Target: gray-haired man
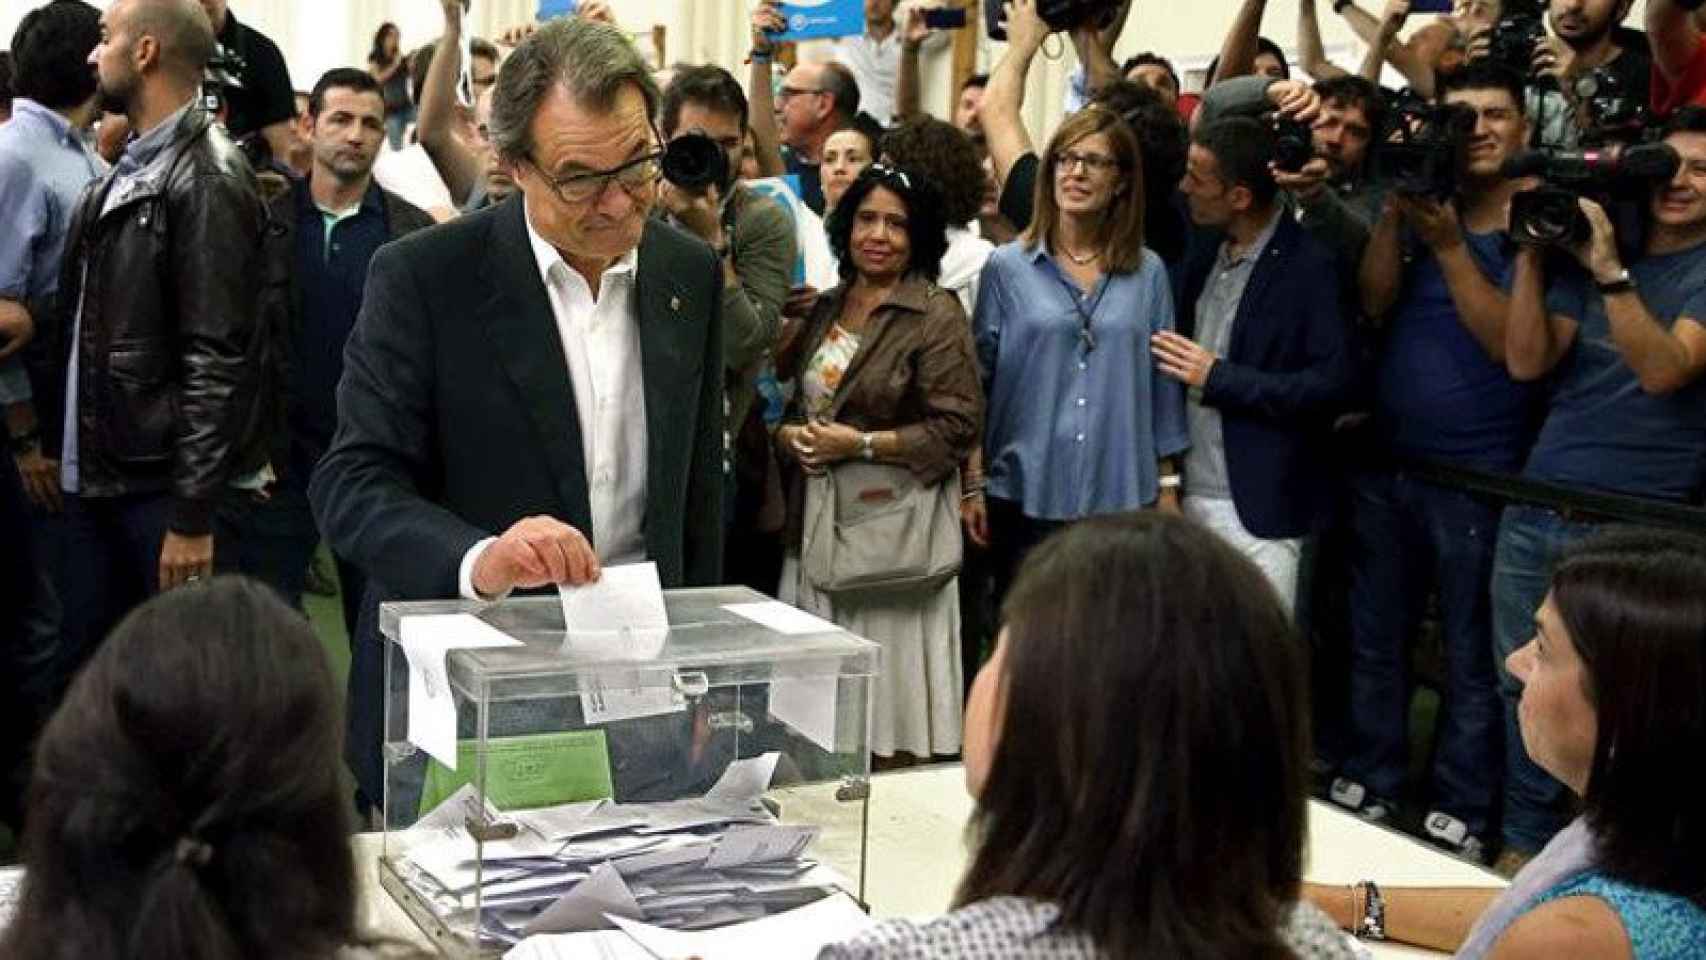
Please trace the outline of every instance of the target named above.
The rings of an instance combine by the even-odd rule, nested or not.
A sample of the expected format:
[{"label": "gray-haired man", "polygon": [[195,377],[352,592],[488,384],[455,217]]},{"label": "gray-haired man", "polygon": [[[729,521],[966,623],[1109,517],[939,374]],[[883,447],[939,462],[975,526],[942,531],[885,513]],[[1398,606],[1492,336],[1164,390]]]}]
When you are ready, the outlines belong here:
[{"label": "gray-haired man", "polygon": [[[393,243],[373,258],[361,314],[347,345],[334,442],[315,473],[310,494],[320,526],[338,553],[365,569],[372,581],[367,599],[494,598],[510,591],[597,579],[601,565],[652,559],[666,586],[712,584],[720,577],[722,425],[721,266],[709,246],[648,216],[657,199],[660,143],[651,121],[660,97],[643,60],[620,29],[577,17],[541,26],[503,65],[494,94],[490,135],[523,197]],[[367,800],[378,799],[381,657],[370,616],[364,616],[351,676],[351,756]]]}]

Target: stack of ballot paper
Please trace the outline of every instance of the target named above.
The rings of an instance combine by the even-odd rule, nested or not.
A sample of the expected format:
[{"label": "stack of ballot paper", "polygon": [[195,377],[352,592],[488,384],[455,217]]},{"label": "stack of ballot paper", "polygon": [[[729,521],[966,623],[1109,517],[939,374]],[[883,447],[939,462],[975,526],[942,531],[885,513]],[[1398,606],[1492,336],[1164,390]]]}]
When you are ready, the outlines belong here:
[{"label": "stack of ballot paper", "polygon": [[[706,797],[635,805],[600,800],[505,813],[474,801],[472,787],[463,787],[410,830],[394,866],[403,883],[453,927],[477,927],[483,940],[511,946],[529,935],[609,929],[614,916],[676,931],[702,930],[766,917],[820,900],[844,884],[838,873],[807,858],[817,827],[780,824],[757,796],[767,788],[778,757],[774,753],[734,763]],[[476,845],[466,822],[490,822],[494,814],[514,835]]]}]

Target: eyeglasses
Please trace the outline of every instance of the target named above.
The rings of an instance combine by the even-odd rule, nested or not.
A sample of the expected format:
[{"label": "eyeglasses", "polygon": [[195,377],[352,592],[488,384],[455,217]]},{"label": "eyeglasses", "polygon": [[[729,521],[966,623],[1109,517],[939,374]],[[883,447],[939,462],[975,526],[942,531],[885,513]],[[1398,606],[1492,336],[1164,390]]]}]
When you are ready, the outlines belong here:
[{"label": "eyeglasses", "polygon": [[825,94],[827,91],[821,89],[805,88],[797,88],[784,85],[778,92],[776,99],[779,102],[785,101],[795,96],[807,94]]},{"label": "eyeglasses", "polygon": [[662,175],[661,160],[664,151],[657,150],[609,170],[576,174],[554,180],[530,155],[525,158],[550,188],[560,201],[566,204],[584,203],[602,195],[612,181],[616,182],[631,196],[643,189],[656,183]]},{"label": "eyeglasses", "polygon": [[1057,174],[1067,173],[1081,165],[1087,173],[1100,173],[1117,167],[1119,161],[1105,155],[1094,153],[1082,153],[1071,150],[1064,150],[1055,157],[1055,170]]}]

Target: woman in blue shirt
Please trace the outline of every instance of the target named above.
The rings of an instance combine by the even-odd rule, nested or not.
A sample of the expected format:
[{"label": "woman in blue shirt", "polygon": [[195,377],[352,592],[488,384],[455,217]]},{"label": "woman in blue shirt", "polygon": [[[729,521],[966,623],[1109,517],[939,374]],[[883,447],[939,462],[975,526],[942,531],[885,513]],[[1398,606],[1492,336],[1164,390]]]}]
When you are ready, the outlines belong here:
[{"label": "woman in blue shirt", "polygon": [[1623,530],[1603,533],[1574,546],[1555,570],[1531,640],[1507,658],[1506,667],[1524,683],[1519,708],[1522,746],[1529,758],[1580,796],[1584,813],[1518,873],[1509,889],[1382,889],[1369,881],[1348,887],[1309,886],[1307,896],[1350,930],[1377,926],[1384,937],[1455,952],[1461,958],[1511,960],[1682,960],[1706,956],[1706,749],[1706,541],[1680,534]]},{"label": "woman in blue shirt", "polygon": [[995,251],[984,268],[973,324],[989,410],[984,452],[988,477],[976,460],[967,471],[964,517],[970,538],[993,549],[997,598],[1003,596],[1024,553],[1052,531],[1082,517],[1155,506],[1177,511],[1177,456],[1189,446],[1183,389],[1177,382],[1155,375],[1149,349],[1150,335],[1174,326],[1174,311],[1166,271],[1159,256],[1145,247],[1143,171],[1137,140],[1123,118],[1094,104],[1062,123],[1041,160],[1032,223],[1018,240]]}]

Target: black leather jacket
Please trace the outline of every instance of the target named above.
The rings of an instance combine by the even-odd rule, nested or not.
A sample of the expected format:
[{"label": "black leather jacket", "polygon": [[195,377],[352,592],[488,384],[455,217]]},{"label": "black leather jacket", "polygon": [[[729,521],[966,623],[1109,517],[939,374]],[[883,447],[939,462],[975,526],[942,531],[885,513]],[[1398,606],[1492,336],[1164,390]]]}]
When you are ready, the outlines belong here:
[{"label": "black leather jacket", "polygon": [[[116,171],[88,188],[73,214],[64,260],[55,356],[64,361],[77,349],[78,458],[81,495],[107,497],[146,492],[169,492],[175,500],[170,529],[191,536],[208,532],[219,497],[232,479],[267,463],[268,404],[277,402],[276,357],[258,307],[261,278],[261,244],[266,215],[249,163],[198,104],[185,113],[172,140],[138,177],[131,194],[102,214]],[[47,420],[47,451],[57,457],[63,451],[63,411]],[[54,364],[53,404],[63,404],[67,371],[64,362]],[[81,322],[77,344],[70,343],[80,305]]]}]

